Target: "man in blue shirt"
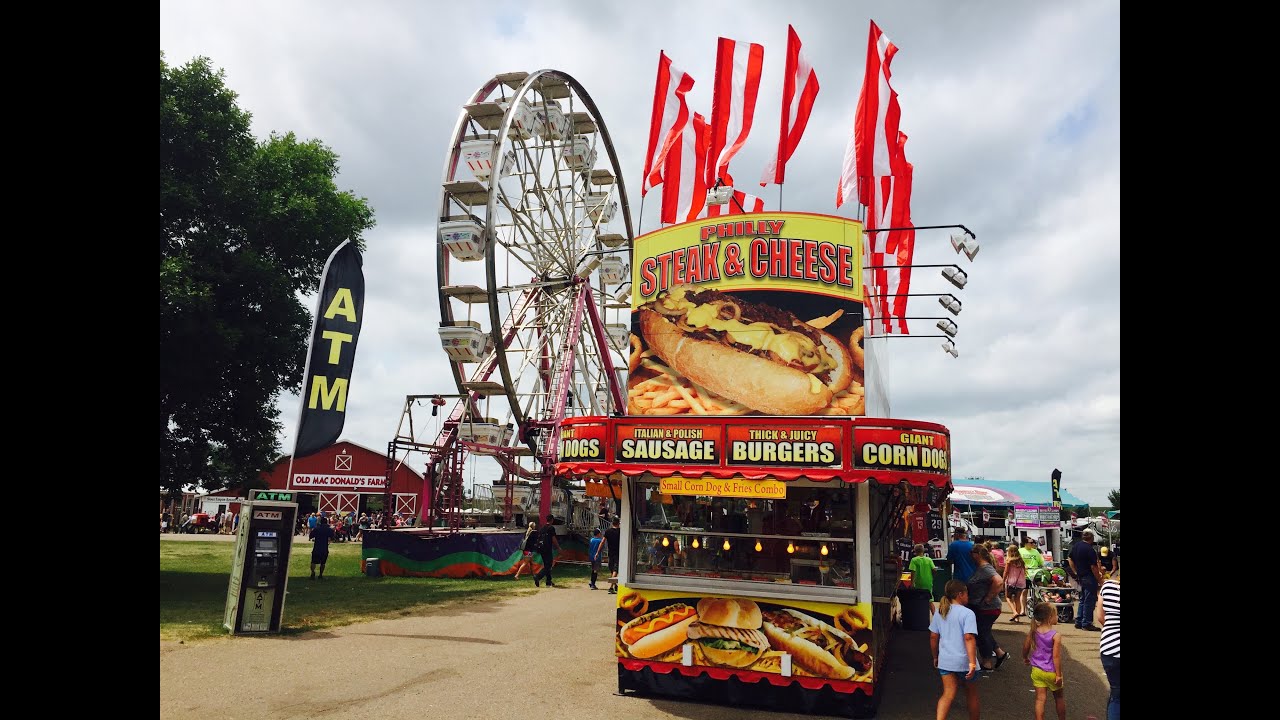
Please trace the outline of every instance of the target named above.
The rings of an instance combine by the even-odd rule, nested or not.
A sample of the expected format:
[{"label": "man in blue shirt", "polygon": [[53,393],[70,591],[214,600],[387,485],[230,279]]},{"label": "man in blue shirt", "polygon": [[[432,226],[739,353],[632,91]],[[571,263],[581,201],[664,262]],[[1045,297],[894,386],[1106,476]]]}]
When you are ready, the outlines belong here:
[{"label": "man in blue shirt", "polygon": [[1080,596],[1075,623],[1076,628],[1091,631],[1102,631],[1092,621],[1098,590],[1101,583],[1101,570],[1098,557],[1093,547],[1094,536],[1090,530],[1085,530],[1080,541],[1076,542],[1070,549],[1068,564],[1078,580],[1080,587]]},{"label": "man in blue shirt", "polygon": [[972,542],[967,539],[967,532],[963,529],[957,529],[954,534],[954,540],[949,546],[946,561],[951,566],[953,579],[966,583],[975,570],[975,566],[970,553],[974,547]]}]

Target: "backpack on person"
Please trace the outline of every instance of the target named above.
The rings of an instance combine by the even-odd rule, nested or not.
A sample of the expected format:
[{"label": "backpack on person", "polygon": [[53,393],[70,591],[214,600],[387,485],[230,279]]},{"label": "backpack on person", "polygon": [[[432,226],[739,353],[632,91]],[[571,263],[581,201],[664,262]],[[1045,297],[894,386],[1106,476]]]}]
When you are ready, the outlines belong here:
[{"label": "backpack on person", "polygon": [[535,531],[529,534],[525,541],[523,549],[527,552],[535,553],[540,553],[541,550],[540,545],[540,533]]}]

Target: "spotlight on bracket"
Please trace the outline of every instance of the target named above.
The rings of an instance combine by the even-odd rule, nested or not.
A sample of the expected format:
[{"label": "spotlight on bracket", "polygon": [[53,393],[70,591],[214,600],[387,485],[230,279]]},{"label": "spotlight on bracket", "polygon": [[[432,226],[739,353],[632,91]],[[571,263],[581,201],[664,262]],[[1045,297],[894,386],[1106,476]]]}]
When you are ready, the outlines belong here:
[{"label": "spotlight on bracket", "polygon": [[957,351],[954,343],[950,340],[945,340],[941,346],[943,350],[949,354],[954,358],[958,358],[958,351]]},{"label": "spotlight on bracket", "polygon": [[943,332],[952,337],[955,337],[958,331],[958,327],[954,322],[944,319],[937,322],[936,326]]},{"label": "spotlight on bracket", "polygon": [[713,206],[725,205],[732,199],[734,191],[734,187],[727,185],[719,185],[707,191],[706,206]]},{"label": "spotlight on bracket", "polygon": [[963,289],[968,282],[967,274],[957,266],[952,265],[947,267],[942,270],[942,276],[959,289]]},{"label": "spotlight on bracket", "polygon": [[958,254],[962,252],[972,261],[976,258],[980,248],[978,243],[973,236],[966,232],[951,234],[950,240],[954,250]]},{"label": "spotlight on bracket", "polygon": [[953,315],[961,314],[962,305],[960,301],[952,295],[948,294],[938,298],[938,302]]}]

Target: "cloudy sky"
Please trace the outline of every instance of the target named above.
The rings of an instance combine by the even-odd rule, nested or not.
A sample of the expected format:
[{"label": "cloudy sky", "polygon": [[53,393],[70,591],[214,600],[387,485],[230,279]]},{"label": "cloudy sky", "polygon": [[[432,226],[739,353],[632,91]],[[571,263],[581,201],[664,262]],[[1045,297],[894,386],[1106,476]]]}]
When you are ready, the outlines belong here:
[{"label": "cloudy sky", "polygon": [[[784,210],[835,214],[834,193],[861,83],[870,18],[899,47],[892,70],[915,174],[911,213],[917,225],[964,224],[976,234],[982,250],[974,263],[953,253],[946,230],[917,232],[915,263],[960,263],[968,273],[955,360],[940,349],[938,339],[900,338],[889,342],[888,390],[892,416],[943,423],[952,431],[954,477],[1045,481],[1054,467],[1063,470],[1065,489],[1096,505],[1120,484],[1120,114],[1120,6],[1112,0],[1065,3],[832,1],[735,3],[524,1],[483,3],[325,0],[215,3],[161,0],[160,47],[171,66],[207,55],[252,117],[256,137],[287,131],[328,144],[340,157],[339,187],[369,200],[378,225],[366,234],[365,273],[368,292],[343,437],[382,452],[396,432],[405,395],[454,391],[437,333],[436,228],[442,166],[460,108],[493,74],[558,69],[580,81],[600,110],[618,152],[635,222],[658,53],[664,51],[697,82],[689,97],[692,108],[709,113],[717,36],[764,45],[764,76],[753,133],[730,167],[741,183],[759,176],[776,142],[787,25],[793,24],[822,85],[809,127],[788,168]],[[292,448],[299,399],[281,397],[284,451]],[[917,270],[912,292],[955,292],[934,270]],[[908,307],[910,315],[939,315],[934,297],[914,297]],[[752,186],[776,210],[777,188]],[[652,201],[639,231],[658,227]],[[912,329],[923,335],[932,323],[918,320]]]}]

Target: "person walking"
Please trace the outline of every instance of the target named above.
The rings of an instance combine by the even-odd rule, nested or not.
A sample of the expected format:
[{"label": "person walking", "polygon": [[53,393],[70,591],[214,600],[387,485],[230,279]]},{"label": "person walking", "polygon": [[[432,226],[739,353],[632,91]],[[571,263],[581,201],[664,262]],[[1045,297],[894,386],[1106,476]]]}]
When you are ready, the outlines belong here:
[{"label": "person walking", "polygon": [[997,573],[1004,577],[1006,568],[1006,556],[1004,550],[998,542],[993,540],[987,540],[986,544],[993,560],[993,565]]},{"label": "person walking", "polygon": [[1019,550],[1019,554],[1023,561],[1026,569],[1028,573],[1039,568],[1043,568],[1045,564],[1043,556],[1039,549],[1035,538],[1028,536],[1023,539],[1022,547]]},{"label": "person walking", "polygon": [[1007,546],[1005,571],[1003,575],[1006,592],[1006,597],[1013,612],[1009,622],[1016,624],[1020,623],[1019,618],[1026,617],[1026,610],[1025,606],[1027,585],[1026,567],[1016,545],[1011,543]]},{"label": "person walking", "polygon": [[933,664],[941,678],[943,688],[936,707],[936,720],[945,720],[962,681],[970,720],[980,720],[980,699],[976,682],[978,678],[977,646],[976,642],[977,628],[975,614],[966,607],[969,600],[967,584],[956,580],[949,580],[944,587],[944,593],[937,612],[933,614],[929,629]]},{"label": "person walking", "polygon": [[1099,601],[1094,609],[1093,622],[1101,627],[1100,646],[1100,657],[1110,688],[1107,712],[1107,720],[1120,720],[1120,568],[1116,567],[1111,578],[1102,583],[1099,593]]},{"label": "person walking", "polygon": [[1032,611],[1032,625],[1023,643],[1022,654],[1025,663],[1031,667],[1031,679],[1035,693],[1035,720],[1044,720],[1044,712],[1048,694],[1053,693],[1058,720],[1066,720],[1067,716],[1064,689],[1061,645],[1062,637],[1054,628],[1057,622],[1057,608],[1049,602],[1039,602]]},{"label": "person walking", "polygon": [[515,568],[514,580],[518,580],[521,574],[527,569],[532,569],[534,562],[533,556],[537,549],[537,545],[538,539],[536,522],[530,521],[521,544],[522,550],[522,556]]},{"label": "person walking", "polygon": [[542,561],[542,567],[535,576],[535,587],[539,587],[541,580],[544,576],[548,587],[555,587],[552,578],[552,568],[554,560],[554,551],[560,549],[554,525],[554,515],[548,514],[545,519],[545,524],[537,531],[540,537],[539,545]]},{"label": "person walking", "polygon": [[1080,586],[1080,593],[1075,621],[1075,628],[1090,631],[1100,631],[1099,627],[1092,622],[1099,587],[1103,579],[1098,557],[1093,546],[1094,537],[1092,531],[1085,530],[1080,541],[1076,542],[1070,549],[1068,564],[1075,575]]},{"label": "person walking", "polygon": [[329,543],[334,534],[333,529],[329,527],[327,518],[320,517],[314,529],[310,531],[309,538],[314,542],[311,556],[310,579],[316,579],[316,564],[320,566],[319,579],[323,579],[324,572],[329,552]]},{"label": "person walking", "polygon": [[618,517],[613,517],[610,528],[605,531],[604,535],[607,548],[610,576],[610,588],[608,592],[612,594],[617,594],[617,585],[619,564],[620,542],[620,530]]},{"label": "person walking", "polygon": [[913,557],[908,567],[912,577],[912,589],[919,591],[924,591],[929,594],[930,616],[935,612],[936,607],[932,599],[933,595],[933,578],[935,565],[932,559],[925,554],[925,546],[921,543],[916,543],[913,548]]},{"label": "person walking", "polygon": [[604,545],[604,541],[600,528],[595,528],[592,532],[593,536],[589,542],[588,554],[590,562],[591,571],[589,587],[593,590],[598,589],[596,584],[601,564]]},{"label": "person walking", "polygon": [[994,570],[989,551],[984,544],[976,544],[972,550],[975,569],[968,581],[969,597],[968,607],[976,614],[978,648],[980,662],[984,670],[994,670],[1004,663],[1009,654],[1000,647],[992,631],[993,626],[1001,612],[1002,603],[998,595],[1003,585],[1003,578]]},{"label": "person walking", "polygon": [[955,531],[953,541],[948,548],[947,563],[951,566],[953,579],[966,583],[975,568],[972,558],[972,551],[975,545],[967,539],[967,533],[963,528]]}]

